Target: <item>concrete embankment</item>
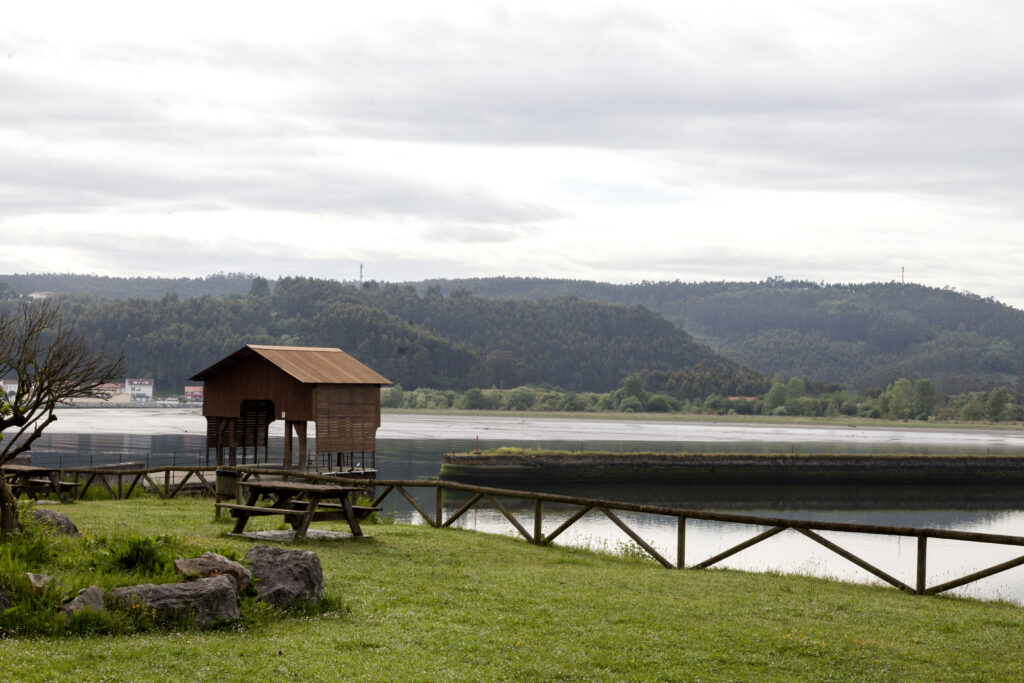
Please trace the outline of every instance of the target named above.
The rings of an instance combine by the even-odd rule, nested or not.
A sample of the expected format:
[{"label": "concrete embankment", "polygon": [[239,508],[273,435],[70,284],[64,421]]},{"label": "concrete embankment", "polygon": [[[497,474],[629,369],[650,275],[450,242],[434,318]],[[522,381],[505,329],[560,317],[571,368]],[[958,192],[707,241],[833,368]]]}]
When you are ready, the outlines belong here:
[{"label": "concrete embankment", "polygon": [[669,481],[693,483],[825,483],[1024,485],[1024,456],[966,456],[806,455],[678,454],[650,453],[589,453],[524,451],[512,453],[453,453],[443,455],[441,478],[470,482],[497,482],[501,480],[559,482],[621,481]]}]

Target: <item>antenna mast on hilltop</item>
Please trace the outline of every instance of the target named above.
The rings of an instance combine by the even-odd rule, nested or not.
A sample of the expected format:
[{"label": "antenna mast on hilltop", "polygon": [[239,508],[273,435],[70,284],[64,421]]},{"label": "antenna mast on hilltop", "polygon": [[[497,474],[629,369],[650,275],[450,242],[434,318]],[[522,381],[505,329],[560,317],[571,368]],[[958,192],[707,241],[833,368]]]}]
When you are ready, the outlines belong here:
[{"label": "antenna mast on hilltop", "polygon": [[901,267],[901,284],[905,284],[905,267]]},{"label": "antenna mast on hilltop", "polygon": [[359,282],[361,286],[363,282],[363,263],[360,263],[359,268]]}]

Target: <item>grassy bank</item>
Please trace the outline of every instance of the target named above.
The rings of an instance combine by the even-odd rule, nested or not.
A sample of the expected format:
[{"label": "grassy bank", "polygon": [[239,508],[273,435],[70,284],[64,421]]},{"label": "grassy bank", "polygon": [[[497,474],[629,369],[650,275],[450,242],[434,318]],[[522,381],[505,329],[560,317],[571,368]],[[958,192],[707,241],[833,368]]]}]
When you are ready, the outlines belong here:
[{"label": "grassy bank", "polygon": [[440,477],[471,483],[504,482],[504,488],[522,488],[518,482],[675,482],[687,484],[848,484],[995,485],[1024,486],[1024,459],[1018,456],[869,454],[698,453],[570,451],[502,447],[479,452],[445,453]]},{"label": "grassy bank", "polygon": [[[537,548],[515,539],[460,530],[398,525],[367,525],[371,538],[357,542],[306,542],[299,546],[320,553],[329,595],[341,606],[329,613],[225,631],[0,640],[0,667],[8,680],[308,679],[317,680],[506,680],[514,678],[553,680],[844,680],[1019,680],[1024,674],[1020,644],[1024,608],[945,597],[921,598],[892,590],[802,577],[751,574],[734,571],[667,571],[649,561],[556,547]],[[210,500],[90,501],[63,507],[89,538],[118,533],[173,534],[183,542],[244,551],[251,543],[223,537],[229,523],[214,521]]]}]

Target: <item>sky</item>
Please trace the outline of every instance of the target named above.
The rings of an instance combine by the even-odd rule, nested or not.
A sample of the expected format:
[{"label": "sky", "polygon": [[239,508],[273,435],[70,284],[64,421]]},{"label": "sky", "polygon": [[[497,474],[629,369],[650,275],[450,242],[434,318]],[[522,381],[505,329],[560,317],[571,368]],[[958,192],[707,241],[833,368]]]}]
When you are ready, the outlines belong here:
[{"label": "sky", "polygon": [[905,281],[972,292],[1024,309],[1024,4],[1008,1],[924,1],[582,2],[341,2],[34,2],[5,7],[0,38],[0,273],[71,272],[107,275],[195,276],[228,271],[350,279],[405,280],[496,275],[577,278],[616,282],[793,279],[843,283]]}]

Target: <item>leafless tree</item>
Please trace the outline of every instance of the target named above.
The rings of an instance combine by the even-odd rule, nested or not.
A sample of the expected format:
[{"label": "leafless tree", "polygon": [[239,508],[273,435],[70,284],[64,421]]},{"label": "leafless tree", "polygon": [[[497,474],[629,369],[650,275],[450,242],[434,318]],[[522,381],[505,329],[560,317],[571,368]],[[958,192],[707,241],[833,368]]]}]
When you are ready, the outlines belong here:
[{"label": "leafless tree", "polygon": [[[103,351],[92,351],[86,342],[85,336],[64,320],[57,303],[51,300],[39,302],[24,302],[0,308],[0,378],[17,378],[18,384],[13,399],[0,391],[0,466],[27,450],[58,417],[54,412],[57,405],[81,397],[99,396],[99,386],[122,377],[125,369],[123,353],[112,356]],[[10,488],[0,476],[0,533],[7,534],[17,526],[17,504]]]}]

